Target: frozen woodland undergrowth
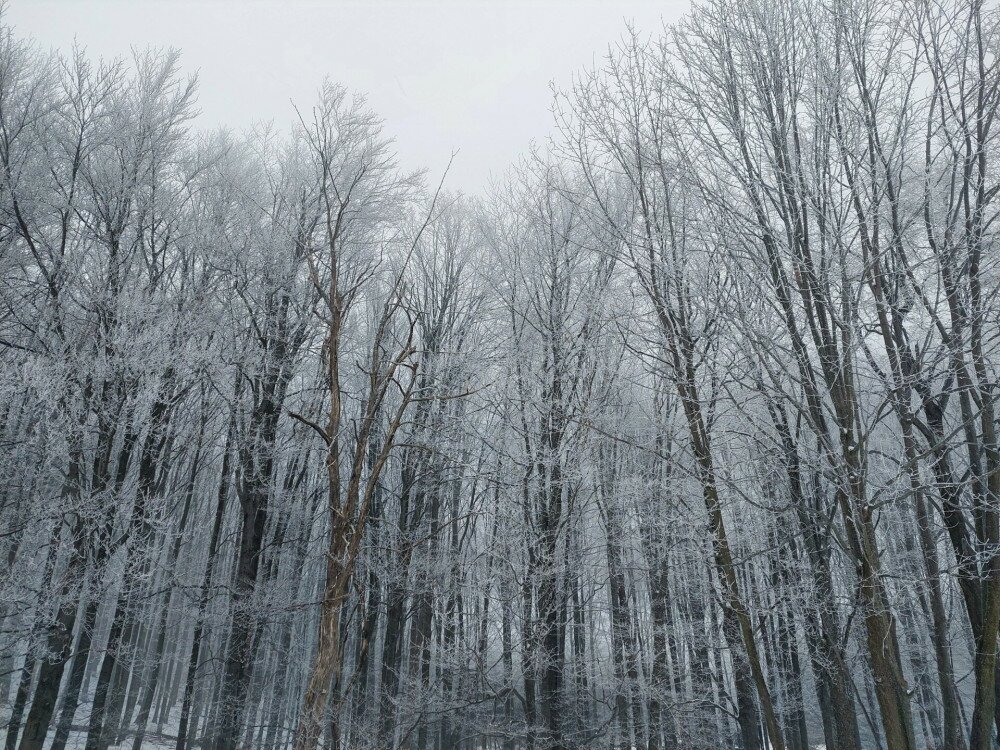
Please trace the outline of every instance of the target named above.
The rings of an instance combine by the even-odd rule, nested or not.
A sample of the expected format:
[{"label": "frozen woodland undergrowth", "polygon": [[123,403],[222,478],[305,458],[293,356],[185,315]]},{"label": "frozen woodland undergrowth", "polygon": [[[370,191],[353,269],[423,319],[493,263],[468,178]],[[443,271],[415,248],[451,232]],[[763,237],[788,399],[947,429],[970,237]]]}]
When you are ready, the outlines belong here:
[{"label": "frozen woodland undergrowth", "polygon": [[563,749],[567,748],[991,750],[999,721],[997,648],[1000,623],[1000,509],[997,129],[1000,27],[995,7],[957,0],[708,0],[673,27],[648,36],[632,31],[554,100],[554,138],[481,196],[453,195],[438,174],[402,174],[389,135],[363,98],[331,83],[293,112],[286,133],[229,134],[198,129],[195,89],[174,53],[140,52],[127,61],[95,61],[82,52],[49,54],[5,28],[0,35],[0,692],[7,750],[128,748]]}]

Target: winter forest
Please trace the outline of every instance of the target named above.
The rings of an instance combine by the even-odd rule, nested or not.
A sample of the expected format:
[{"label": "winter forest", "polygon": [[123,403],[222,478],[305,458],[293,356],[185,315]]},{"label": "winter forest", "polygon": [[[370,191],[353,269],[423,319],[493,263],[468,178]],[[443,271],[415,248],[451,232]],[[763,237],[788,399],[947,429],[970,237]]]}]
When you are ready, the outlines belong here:
[{"label": "winter forest", "polygon": [[1000,163],[1000,13],[980,0],[703,0],[676,25],[630,29],[552,97],[552,134],[478,196],[451,191],[445,165],[410,174],[399,167],[392,135],[361,94],[330,80],[311,101],[289,105],[287,126],[238,134],[199,125],[196,83],[177,52],[142,51],[122,60],[100,59],[79,49],[53,52],[0,27],[0,712],[6,750],[144,748],[410,750],[812,750],[994,750],[1000,721]]}]

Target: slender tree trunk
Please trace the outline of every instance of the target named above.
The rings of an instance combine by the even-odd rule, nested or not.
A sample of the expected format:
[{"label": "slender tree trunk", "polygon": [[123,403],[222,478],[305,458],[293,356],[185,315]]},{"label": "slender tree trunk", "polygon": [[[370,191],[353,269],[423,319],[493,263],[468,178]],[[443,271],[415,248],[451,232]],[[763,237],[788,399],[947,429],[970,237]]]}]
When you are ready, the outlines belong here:
[{"label": "slender tree trunk", "polygon": [[208,547],[206,569],[203,576],[195,617],[194,633],[187,666],[181,712],[179,722],[176,750],[183,750],[187,747],[190,719],[204,632],[204,614],[210,600],[212,583],[219,543],[223,529],[231,484],[234,433],[236,428],[236,413],[231,415],[222,459],[221,477],[215,504],[215,509]]}]

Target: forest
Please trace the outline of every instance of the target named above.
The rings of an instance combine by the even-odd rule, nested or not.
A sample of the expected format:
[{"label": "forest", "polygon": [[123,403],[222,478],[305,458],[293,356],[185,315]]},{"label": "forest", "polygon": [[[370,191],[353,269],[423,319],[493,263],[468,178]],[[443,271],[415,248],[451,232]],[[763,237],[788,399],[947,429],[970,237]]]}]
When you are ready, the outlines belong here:
[{"label": "forest", "polygon": [[983,0],[703,0],[677,23],[653,30],[628,29],[552,97],[552,133],[478,196],[451,191],[445,164],[414,173],[401,169],[392,135],[362,94],[330,79],[311,101],[289,106],[287,126],[238,133],[199,126],[196,83],[177,52],[139,49],[128,59],[96,59],[80,48],[58,53],[0,26],[0,716],[6,750],[141,748],[409,750],[994,750],[1000,725],[1000,224],[998,135],[1000,14]]}]

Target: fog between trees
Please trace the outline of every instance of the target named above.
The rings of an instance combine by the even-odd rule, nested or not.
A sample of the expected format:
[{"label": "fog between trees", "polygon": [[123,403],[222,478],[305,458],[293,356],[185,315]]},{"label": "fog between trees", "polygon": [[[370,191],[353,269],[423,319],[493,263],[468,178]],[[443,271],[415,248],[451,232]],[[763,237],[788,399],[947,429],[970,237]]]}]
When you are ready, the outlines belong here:
[{"label": "fog between trees", "polygon": [[115,747],[480,750],[601,748],[791,750],[991,750],[1000,720],[1000,445],[997,438],[1000,323],[995,119],[1000,101],[1000,15],[979,0],[708,0],[668,30],[628,30],[599,63],[554,97],[554,136],[480,196],[451,193],[443,164],[424,174],[400,171],[389,131],[360,95],[332,82],[289,114],[290,128],[239,135],[199,128],[195,85],[176,53],[138,52],[129,60],[99,61],[78,50],[52,54],[0,28],[0,706],[8,750]]}]

